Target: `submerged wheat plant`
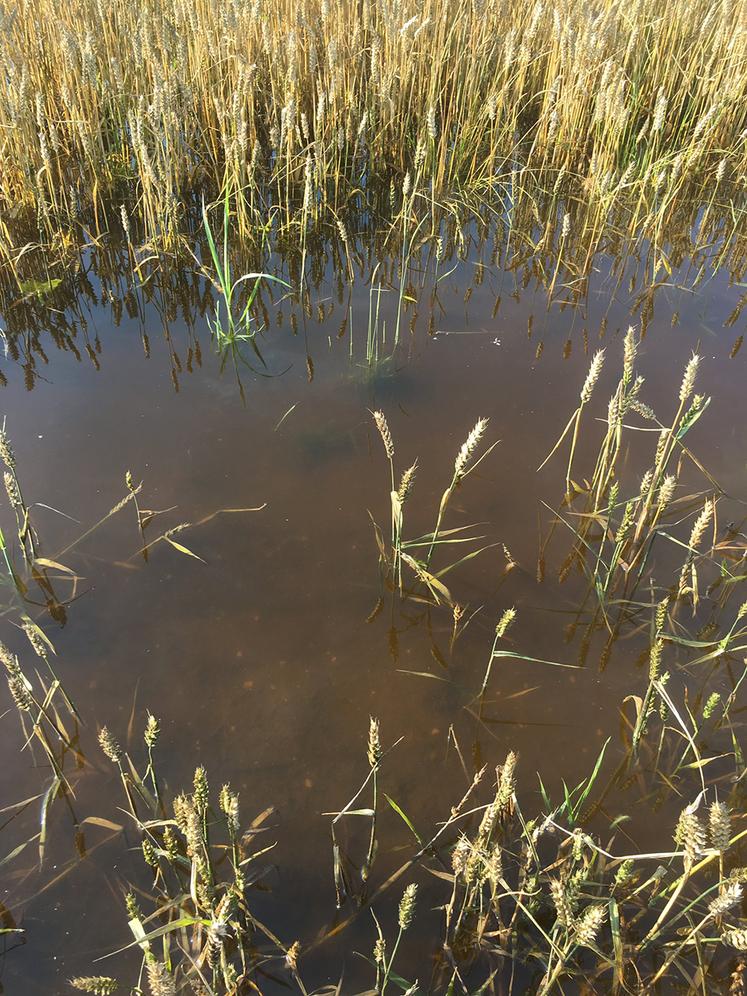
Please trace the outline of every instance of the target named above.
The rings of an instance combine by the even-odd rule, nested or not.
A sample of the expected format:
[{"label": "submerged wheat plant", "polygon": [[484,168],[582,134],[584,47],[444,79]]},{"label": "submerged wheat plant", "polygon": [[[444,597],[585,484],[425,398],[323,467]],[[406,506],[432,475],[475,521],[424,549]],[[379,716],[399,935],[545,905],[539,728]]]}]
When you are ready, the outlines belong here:
[{"label": "submerged wheat plant", "polygon": [[[676,600],[689,596],[694,606],[698,600],[697,561],[703,552],[698,550],[716,513],[716,506],[721,494],[712,478],[705,471],[705,480],[710,490],[704,502],[700,494],[680,495],[682,466],[687,460],[703,476],[704,468],[689,452],[684,439],[709,406],[710,399],[694,392],[700,357],[693,355],[685,367],[673,416],[663,422],[641,396],[644,378],[635,372],[638,344],[635,328],[629,328],[624,339],[622,375],[607,405],[606,430],[601,440],[593,470],[585,476],[586,485],[572,484],[570,473],[582,409],[589,403],[602,361],[600,352],[594,357],[580,395],[580,402],[550,456],[573,428],[571,452],[566,479],[566,502],[577,521],[569,525],[577,538],[560,574],[564,577],[572,564],[576,562],[588,577],[602,605],[615,593],[624,592],[619,604],[623,606],[644,579],[654,543],[663,540],[678,543],[669,533],[671,516],[694,500],[701,502],[701,511],[690,531],[685,560],[671,594]],[[641,449],[653,435],[655,442],[649,468],[627,497],[620,492],[625,482],[626,443]]]},{"label": "submerged wheat plant", "polygon": [[538,468],[538,471],[542,469],[560,446],[568,433],[572,432],[569,457],[566,474],[566,494],[571,495],[571,474],[574,454],[577,442],[581,417],[584,408],[589,402],[601,372],[604,361],[604,349],[596,352],[593,358],[579,396],[579,404],[552,450]]},{"label": "submerged wheat plant", "polygon": [[[191,990],[229,996],[258,987],[266,971],[281,973],[285,986],[309,996],[301,974],[305,954],[361,917],[372,917],[374,933],[371,966],[375,994],[423,992],[417,980],[403,977],[399,953],[423,947],[422,902],[439,910],[443,920],[429,993],[480,992],[493,983],[509,993],[528,992],[547,995],[568,986],[598,992],[625,988],[645,994],[662,982],[703,971],[703,993],[715,993],[725,966],[747,947],[747,925],[741,905],[747,873],[739,864],[739,844],[747,834],[737,807],[738,791],[716,795],[703,782],[704,767],[694,737],[663,783],[679,794],[699,779],[703,787],[680,811],[670,837],[653,852],[635,852],[618,816],[606,828],[602,805],[608,790],[603,773],[609,740],[599,753],[591,773],[574,786],[563,783],[562,801],[554,804],[540,777],[540,808],[517,786],[518,755],[510,750],[487,786],[487,766],[474,770],[463,796],[431,830],[378,787],[403,739],[384,749],[378,719],[370,718],[365,752],[367,772],[360,788],[332,820],[333,859],[339,908],[353,899],[354,911],[319,934],[317,924],[306,924],[307,936],[287,945],[253,912],[252,889],[262,859],[273,849],[260,838],[269,809],[245,828],[238,796],[227,783],[213,794],[204,767],[197,765],[191,788],[165,803],[158,792],[155,764],[161,724],[148,712],[142,736],[148,762],[145,771],[105,727],[98,734],[103,754],[117,769],[125,792],[126,808],[139,834],[144,874],[150,885],[127,893],[124,903],[131,935],[132,978],[146,979],[152,996]],[[415,840],[411,851],[398,845],[403,863],[377,882],[373,858],[381,845],[378,810],[383,799]],[[366,853],[357,859],[337,831],[343,819],[370,821],[371,833]],[[115,976],[93,975],[70,980],[81,992],[112,994],[122,985]],[[657,607],[657,630],[651,652],[651,682],[660,681],[661,643],[669,603]],[[497,626],[496,639],[503,638],[516,613],[507,609]],[[662,732],[662,741],[683,742],[676,729]],[[359,808],[368,785],[373,789],[371,808]],[[666,696],[674,717],[686,709]],[[414,874],[427,882],[424,902]],[[634,747],[630,764],[639,764]]]},{"label": "submerged wheat plant", "polygon": [[[161,799],[153,754],[159,739],[159,722],[149,713],[143,735],[149,763],[142,773],[105,726],[98,735],[102,752],[117,769],[124,789],[127,808],[139,832],[142,858],[151,880],[153,911],[146,912],[133,891],[125,897],[128,924],[153,996],[181,991],[185,984],[207,985],[213,993],[234,993],[245,985],[265,958],[257,946],[259,936],[271,941],[276,951],[286,953],[277,939],[251,912],[248,896],[254,863],[270,848],[254,844],[270,811],[243,827],[238,795],[225,783],[213,801],[206,771],[201,765],[196,768],[191,791],[175,796],[167,812]],[[114,979],[100,983],[99,979],[76,979],[72,983],[87,992],[86,985],[114,985]]]},{"label": "submerged wheat plant", "polygon": [[[413,487],[418,464],[417,459],[402,473],[398,487],[396,483],[394,458],[395,454],[394,442],[385,414],[377,409],[372,416],[383,445],[389,467],[391,520],[391,552],[387,551],[379,529],[374,522],[381,560],[391,572],[396,585],[403,594],[402,563],[407,564],[419,582],[427,588],[436,603],[443,601],[453,605],[452,595],[440,577],[456,565],[451,564],[437,571],[430,570],[435,549],[455,540],[451,533],[460,533],[458,542],[465,543],[482,539],[463,534],[464,526],[450,531],[448,537],[443,534],[443,518],[452,495],[466,478],[498,444],[493,442],[479,457],[477,453],[489,421],[480,417],[457,453],[451,480],[442,496],[433,532],[414,539],[404,539],[404,511]],[[475,556],[476,551],[466,557]],[[423,557],[422,550],[427,551]]]},{"label": "submerged wheat plant", "polygon": [[454,463],[454,470],[451,482],[443,493],[439,507],[436,524],[433,531],[426,559],[426,567],[429,565],[434,549],[438,542],[444,515],[450,500],[456,489],[471,472],[475,469],[497,444],[493,443],[479,458],[475,459],[476,453],[487,428],[489,420],[480,417],[460,448]]},{"label": "submerged wheat plant", "polygon": [[[202,207],[202,221],[210,256],[214,270],[209,276],[218,294],[214,319],[210,326],[219,349],[223,350],[245,341],[252,342],[260,329],[253,326],[252,310],[262,282],[269,281],[288,287],[287,283],[270,274],[251,272],[234,279],[231,270],[229,236],[231,220],[231,190],[227,184],[222,199],[223,225],[223,244],[221,253],[216,243],[210,223],[208,210],[203,200]],[[237,299],[242,290],[246,292],[241,309],[237,314]]]}]

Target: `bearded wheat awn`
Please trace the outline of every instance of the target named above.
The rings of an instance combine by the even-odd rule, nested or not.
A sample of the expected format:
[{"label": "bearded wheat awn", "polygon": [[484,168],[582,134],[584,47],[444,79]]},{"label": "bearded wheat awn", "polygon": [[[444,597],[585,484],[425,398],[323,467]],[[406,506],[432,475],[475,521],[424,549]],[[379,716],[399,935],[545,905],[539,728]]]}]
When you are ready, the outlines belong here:
[{"label": "bearded wheat awn", "polygon": [[709,831],[712,847],[722,855],[728,849],[731,835],[731,822],[729,809],[723,802],[715,801],[711,806],[709,810]]},{"label": "bearded wheat awn", "polygon": [[383,972],[380,991],[382,995],[386,992],[387,987],[397,952],[404,933],[410,929],[415,915],[417,884],[411,883],[405,889],[400,901],[398,909],[398,934],[390,957]]},{"label": "bearded wheat awn", "polygon": [[585,946],[590,946],[595,943],[600,930],[606,919],[607,913],[607,907],[603,905],[594,905],[586,908],[574,925],[576,943]]},{"label": "bearded wheat awn", "polygon": [[488,424],[488,419],[480,418],[469,434],[465,442],[460,449],[455,461],[454,470],[454,479],[456,483],[462,480],[466,473],[473,456],[484,434]]},{"label": "bearded wheat awn", "polygon": [[391,493],[395,565],[395,573],[398,577],[400,592],[402,594],[402,566],[401,562],[403,525],[403,510],[412,488],[417,468],[417,460],[403,472],[398,490]]},{"label": "bearded wheat awn", "polygon": [[491,653],[488,662],[480,691],[480,697],[484,696],[489,682],[493,662],[496,656],[496,652],[499,641],[503,639],[508,630],[516,618],[516,609],[512,607],[503,611],[496,628]]},{"label": "bearded wheat awn", "polygon": [[489,423],[489,419],[480,417],[457,453],[454,466],[454,471],[451,482],[444,492],[440,504],[436,522],[425,562],[426,568],[429,566],[433,551],[438,540],[444,513],[451,497],[455,489],[493,449],[496,444],[492,444],[477,461],[473,463],[475,454]]},{"label": "bearded wheat awn", "polygon": [[118,981],[111,977],[99,976],[93,977],[78,977],[70,980],[70,985],[79,991],[94,994],[94,996],[110,996],[116,992],[118,988]]},{"label": "bearded wheat awn", "polygon": [[538,473],[544,467],[560,446],[568,433],[572,430],[572,437],[566,476],[566,493],[570,495],[571,487],[571,474],[573,458],[577,442],[580,420],[583,409],[590,400],[594,389],[599,378],[604,362],[605,352],[603,348],[594,354],[585,380],[579,395],[579,404],[556,443],[537,469]]},{"label": "bearded wheat awn", "polygon": [[693,353],[685,368],[679,392],[679,404],[671,425],[662,429],[656,451],[655,463],[652,474],[652,484],[641,506],[632,543],[638,550],[632,559],[632,563],[642,556],[645,545],[642,541],[644,529],[648,523],[656,489],[663,477],[681,434],[689,428],[685,407],[693,391],[701,357]]},{"label": "bearded wheat awn", "polygon": [[[694,605],[697,604],[697,581],[694,563],[697,550],[704,536],[709,524],[715,513],[715,499],[708,499],[693,525],[688,544],[688,553],[680,574],[677,593],[678,598],[688,591],[692,594]],[[691,580],[688,588],[688,578]]]},{"label": "bearded wheat awn", "polygon": [[[371,414],[382,441],[388,461],[390,473],[391,536],[391,544],[395,559],[395,573],[399,573],[399,582],[401,587],[401,562],[400,564],[402,517],[402,501],[395,486],[394,456],[395,450],[393,440],[386,417],[380,409]],[[406,486],[409,490],[409,481]]]}]

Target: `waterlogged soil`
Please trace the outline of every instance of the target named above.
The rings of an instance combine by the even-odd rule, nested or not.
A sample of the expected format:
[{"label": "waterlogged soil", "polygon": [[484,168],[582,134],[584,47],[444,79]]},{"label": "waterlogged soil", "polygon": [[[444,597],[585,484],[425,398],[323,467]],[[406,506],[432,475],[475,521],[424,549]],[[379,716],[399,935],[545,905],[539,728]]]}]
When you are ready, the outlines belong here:
[{"label": "waterlogged soil", "polygon": [[[381,292],[378,362],[366,362],[370,273],[358,278],[338,302],[336,275],[329,269],[303,309],[276,290],[259,357],[246,344],[241,351],[257,372],[216,352],[204,317],[189,303],[169,318],[161,295],[137,294],[137,308],[112,309],[93,269],[87,274],[93,296],[50,306],[50,327],[64,314],[78,351],[58,349],[39,321],[16,361],[6,357],[0,403],[18,460],[18,475],[40,534],[42,555],[76,572],[74,584],[58,571],[56,620],[33,591],[25,607],[57,648],[55,666],[83,719],[78,742],[87,762],[67,772],[76,797],[50,806],[42,867],[36,839],[3,865],[1,898],[25,933],[4,935],[0,982],[8,994],[65,993],[70,976],[105,973],[135,984],[138,958],[130,952],[98,961],[129,942],[122,897],[130,884],[146,893],[151,884],[115,770],[96,747],[96,730],[105,723],[139,761],[147,708],[160,719],[157,757],[165,796],[188,788],[196,764],[204,764],[215,792],[227,780],[239,793],[244,824],[272,805],[262,842],[277,845],[261,860],[266,872],[250,894],[253,911],[284,941],[310,943],[356,909],[352,901],[336,912],[329,816],[346,804],[365,777],[368,716],[378,716],[385,748],[398,742],[384,763],[380,785],[426,837],[462,795],[475,766],[500,764],[510,748],[519,754],[519,791],[529,813],[538,812],[537,771],[553,798],[588,773],[607,738],[610,771],[624,754],[622,700],[646,689],[646,669],[635,634],[615,648],[603,671],[599,666],[604,633],[583,642],[586,585],[575,573],[561,584],[557,574],[568,547],[561,529],[538,581],[538,549],[562,495],[566,450],[536,473],[574,408],[594,349],[606,347],[607,362],[582,427],[575,463],[578,480],[590,473],[609,394],[618,380],[624,330],[647,312],[639,366],[646,379],[642,396],[664,417],[674,410],[683,367],[694,348],[703,355],[698,388],[713,399],[688,441],[728,496],[746,498],[747,349],[738,349],[745,318],[729,321],[743,291],[722,271],[694,289],[684,268],[642,300],[647,279],[613,281],[601,258],[582,302],[562,306],[531,280],[466,259],[438,283],[437,296],[406,308],[395,350],[397,288]],[[399,471],[418,459],[417,479],[406,510],[408,536],[430,531],[458,449],[479,416],[490,418],[485,442],[498,444],[456,493],[445,526],[471,525],[480,542],[436,551],[439,569],[479,546],[487,549],[442,578],[470,621],[451,651],[452,610],[413,598],[401,603],[382,583],[372,518],[388,533],[390,484],[386,457],[369,413],[377,408],[389,418]],[[313,950],[302,966],[308,988],[344,979],[343,992],[367,988],[374,977],[368,958],[375,935],[369,912],[350,928]],[[11,698],[4,696],[0,721],[0,802],[6,807],[44,793],[51,772],[25,742]],[[634,784],[606,798],[604,817],[628,814],[626,848],[668,849],[681,797],[643,803]],[[439,941],[442,883],[416,871],[426,897],[398,967],[403,976],[428,981]],[[413,853],[413,835],[388,806],[381,814],[372,884],[378,885]],[[132,504],[63,553],[124,496],[126,471],[143,484],[139,507],[160,512],[145,529],[149,541],[178,524],[203,522],[153,546],[145,560]],[[578,667],[568,668],[507,658],[495,663],[481,718],[475,706],[499,614],[514,605],[518,614],[506,646],[521,655]],[[39,797],[17,815],[1,814],[2,857],[39,832]],[[5,583],[3,638],[33,668],[12,588]],[[391,937],[402,881],[376,907]],[[279,959],[267,966],[266,992],[281,991],[287,976]],[[354,859],[363,860],[355,825],[346,829]],[[13,517],[6,506],[0,514],[6,538],[16,535]],[[36,355],[35,375],[24,369],[25,349]],[[646,467],[630,452],[631,480]]]}]

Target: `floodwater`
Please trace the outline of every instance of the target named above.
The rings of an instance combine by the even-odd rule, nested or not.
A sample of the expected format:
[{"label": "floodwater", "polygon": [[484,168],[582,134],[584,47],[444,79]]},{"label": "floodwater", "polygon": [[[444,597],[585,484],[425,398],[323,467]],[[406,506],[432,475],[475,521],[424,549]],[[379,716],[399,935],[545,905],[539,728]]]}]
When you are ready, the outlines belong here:
[{"label": "floodwater", "polygon": [[[597,259],[586,295],[561,307],[529,273],[502,271],[474,251],[442,267],[437,288],[416,273],[395,346],[397,283],[380,293],[378,360],[366,360],[372,269],[340,288],[330,262],[303,307],[274,287],[258,356],[246,344],[241,351],[257,372],[216,352],[207,326],[209,287],[199,278],[130,295],[123,308],[116,286],[87,258],[88,270],[44,296],[8,303],[0,324],[20,347],[4,361],[0,406],[18,459],[18,471],[47,558],[61,562],[79,577],[75,585],[58,571],[55,592],[65,611],[49,612],[34,588],[25,607],[56,647],[55,666],[84,721],[79,742],[87,763],[68,769],[77,821],[94,816],[125,825],[121,835],[88,821],[78,834],[69,807],[59,799],[50,809],[43,867],[34,842],[2,866],[2,900],[25,933],[5,935],[0,981],[8,994],[64,993],[70,976],[105,973],[134,985],[139,961],[132,953],[96,961],[130,941],[122,899],[129,882],[147,892],[149,879],[113,766],[99,753],[95,733],[104,722],[142,764],[141,733],[148,708],[161,720],[157,758],[166,796],[188,788],[196,764],[205,764],[214,792],[227,780],[239,792],[245,824],[269,806],[267,873],[249,895],[256,914],[286,943],[311,944],[355,906],[336,911],[329,815],[344,807],[365,777],[368,716],[378,716],[385,748],[399,741],[384,762],[380,785],[428,837],[465,791],[468,772],[518,751],[519,796],[528,813],[540,812],[537,771],[553,798],[589,773],[607,737],[610,773],[623,755],[622,700],[647,686],[639,633],[620,640],[602,671],[603,633],[585,637],[585,584],[576,574],[557,582],[569,537],[557,529],[538,581],[538,550],[562,496],[566,448],[537,473],[576,404],[593,351],[604,346],[608,360],[582,428],[573,477],[589,475],[607,400],[619,376],[624,330],[646,321],[639,357],[645,398],[663,418],[674,410],[683,367],[694,348],[703,355],[698,388],[713,401],[687,441],[734,503],[725,516],[738,523],[747,482],[743,427],[747,420],[747,349],[738,349],[745,318],[732,315],[744,291],[722,270],[692,289],[692,275],[683,268],[649,294],[643,265],[631,262],[621,280],[610,277],[611,260]],[[438,549],[432,566],[441,568],[479,546],[488,548],[442,578],[470,621],[451,649],[452,609],[394,595],[382,581],[371,517],[388,533],[390,473],[370,412],[384,411],[393,434],[398,472],[418,460],[417,479],[406,509],[406,534],[412,538],[430,531],[458,449],[479,416],[491,419],[484,442],[498,444],[457,492],[446,514],[446,528],[475,524],[471,546]],[[376,933],[365,909],[351,926],[301,959],[301,973],[309,990],[344,976],[343,993],[371,987],[370,951]],[[603,816],[631,815],[626,846],[669,848],[674,816],[698,791],[695,774],[678,799],[629,783],[607,796]],[[25,743],[12,700],[5,696],[1,721],[0,802],[6,807],[44,792],[51,772]],[[403,945],[399,972],[427,984],[440,938],[439,881],[415,871],[424,893],[419,927]],[[143,484],[139,506],[160,512],[145,530],[149,542],[176,524],[204,522],[173,537],[201,561],[161,541],[144,557],[131,503],[65,552],[124,496],[126,471]],[[397,814],[382,810],[372,888],[411,855],[413,839]],[[507,658],[496,660],[482,710],[476,704],[499,613],[514,605],[518,614],[505,645],[522,656],[579,666],[573,669]],[[1,815],[1,857],[38,832],[39,799]],[[18,626],[19,602],[6,583],[2,638],[32,670],[35,660]],[[391,937],[402,881],[375,906]],[[278,960],[264,989],[279,992],[287,976]],[[11,511],[2,507],[5,537],[16,535]],[[728,688],[728,677],[712,676],[708,691]],[[687,678],[692,699],[704,674]]]}]

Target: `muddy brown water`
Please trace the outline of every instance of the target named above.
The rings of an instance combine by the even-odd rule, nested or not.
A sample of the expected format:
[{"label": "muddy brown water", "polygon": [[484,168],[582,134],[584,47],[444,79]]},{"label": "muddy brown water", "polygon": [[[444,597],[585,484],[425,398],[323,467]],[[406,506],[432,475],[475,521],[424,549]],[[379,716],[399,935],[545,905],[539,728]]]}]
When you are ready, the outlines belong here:
[{"label": "muddy brown water", "polygon": [[[71,814],[61,801],[51,807],[45,863],[38,869],[33,844],[3,866],[1,897],[25,933],[5,936],[0,981],[7,994],[65,993],[73,975],[106,972],[134,985],[137,956],[96,960],[129,942],[121,895],[129,881],[146,890],[148,879],[113,769],[97,750],[96,729],[105,722],[114,733],[138,756],[146,707],[160,718],[159,767],[167,795],[188,787],[196,763],[205,764],[215,792],[227,780],[239,791],[244,822],[273,805],[266,840],[277,840],[252,908],[285,942],[310,942],[353,907],[335,910],[329,813],[345,805],[365,776],[368,716],[379,717],[385,746],[404,738],[386,760],[381,784],[424,833],[446,817],[466,786],[454,739],[469,766],[500,763],[510,748],[519,752],[519,790],[528,812],[538,812],[537,771],[554,797],[588,773],[608,736],[610,768],[622,757],[620,709],[624,696],[646,688],[636,639],[620,645],[601,674],[597,638],[577,671],[507,659],[496,662],[481,723],[470,706],[482,680],[497,616],[511,604],[519,613],[508,645],[522,655],[578,664],[580,636],[566,631],[584,595],[579,577],[559,585],[555,576],[566,547],[551,550],[545,583],[536,581],[539,537],[562,494],[563,458],[535,473],[574,407],[593,349],[606,346],[608,362],[583,431],[575,466],[587,472],[629,323],[640,325],[640,302],[600,259],[586,298],[575,306],[549,306],[544,289],[488,266],[475,284],[476,261],[467,259],[438,284],[438,307],[406,313],[397,350],[392,349],[397,290],[381,294],[388,338],[374,367],[364,359],[370,289],[361,279],[339,305],[332,272],[312,293],[309,317],[288,301],[276,303],[261,343],[267,377],[243,369],[243,401],[231,362],[221,366],[202,315],[188,310],[168,318],[155,298],[115,324],[94,272],[87,277],[98,299],[62,303],[80,355],[57,348],[39,324],[33,390],[21,361],[6,357],[1,402],[26,495],[79,521],[39,506],[34,512],[45,555],[52,558],[123,497],[125,470],[143,482],[141,505],[164,511],[147,534],[221,510],[265,505],[261,511],[220,515],[178,537],[204,564],[160,542],[143,561],[131,507],[114,517],[61,559],[81,577],[62,623],[34,604],[26,607],[56,645],[58,670],[85,721],[80,742],[89,763],[71,774],[77,814],[122,822],[126,832],[109,840],[103,827],[84,825],[86,857],[78,854]],[[703,354],[699,385],[714,400],[689,442],[729,496],[746,497],[747,350],[734,349],[745,319],[726,325],[743,291],[722,270],[693,291],[684,269],[656,292],[639,354],[645,399],[666,414],[673,406],[684,364],[694,348]],[[388,522],[388,469],[369,411],[378,408],[389,417],[400,471],[418,458],[419,471],[408,511],[410,536],[429,531],[459,447],[479,415],[491,418],[487,440],[501,442],[459,491],[447,515],[447,527],[471,523],[492,547],[447,577],[455,599],[477,613],[450,655],[451,611],[394,599],[382,586],[370,514],[385,528]],[[315,949],[301,964],[308,989],[344,977],[344,993],[370,986],[373,970],[356,952],[369,956],[375,933],[366,911],[339,939]],[[50,772],[26,749],[10,696],[2,695],[0,800],[5,807],[43,791]],[[428,886],[418,926],[402,949],[401,973],[427,984],[438,944],[441,893]],[[679,799],[642,813],[633,787],[607,802],[607,816],[634,813],[629,832],[636,847],[667,847]],[[413,844],[403,823],[389,810],[382,813],[374,885],[410,855]],[[38,830],[38,799],[0,830],[2,857]],[[32,666],[7,584],[3,639]],[[375,908],[392,937],[400,885]],[[284,973],[278,961],[265,990],[282,992]],[[9,509],[0,513],[6,537],[15,535]],[[504,543],[517,566],[507,573]]]}]

